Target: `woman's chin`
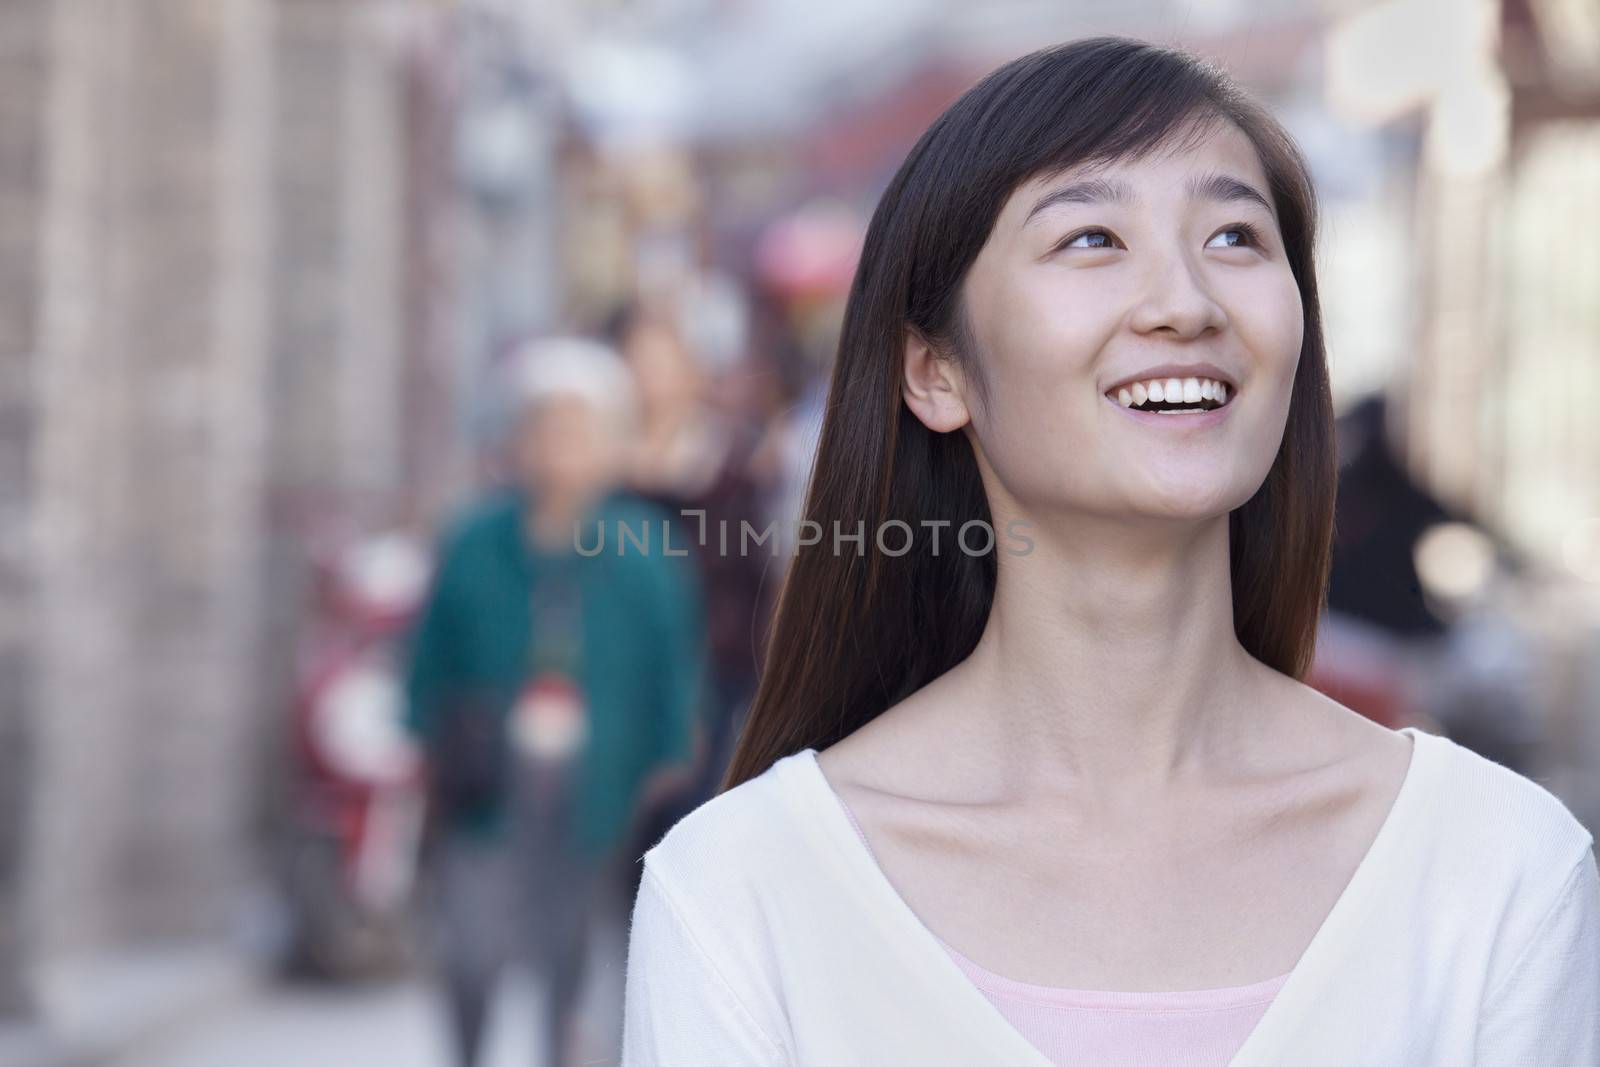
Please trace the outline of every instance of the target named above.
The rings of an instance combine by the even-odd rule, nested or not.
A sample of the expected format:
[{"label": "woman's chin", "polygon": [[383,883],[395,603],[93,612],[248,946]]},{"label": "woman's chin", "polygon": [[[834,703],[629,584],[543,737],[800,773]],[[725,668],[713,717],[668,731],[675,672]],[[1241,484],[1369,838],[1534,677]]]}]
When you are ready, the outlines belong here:
[{"label": "woman's chin", "polygon": [[1201,522],[1227,515],[1243,501],[1233,486],[1225,484],[1188,484],[1153,487],[1136,501],[1127,501],[1129,519],[1147,518],[1154,520],[1182,520]]}]

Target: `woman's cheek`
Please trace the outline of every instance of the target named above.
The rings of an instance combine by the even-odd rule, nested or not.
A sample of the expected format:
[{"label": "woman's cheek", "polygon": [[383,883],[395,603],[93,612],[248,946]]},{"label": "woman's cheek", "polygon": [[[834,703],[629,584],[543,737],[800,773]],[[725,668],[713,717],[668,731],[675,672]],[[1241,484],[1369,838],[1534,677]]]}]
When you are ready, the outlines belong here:
[{"label": "woman's cheek", "polygon": [[989,416],[978,437],[993,471],[1010,493],[1022,501],[1060,498],[1063,470],[1089,463],[1096,446],[1091,412],[1085,413],[1064,394],[1064,384],[1056,380],[1046,385],[1038,377],[1027,387],[1018,388],[1016,381],[994,390]]},{"label": "woman's cheek", "polygon": [[1277,286],[1258,307],[1274,309],[1270,330],[1270,349],[1277,357],[1283,372],[1292,379],[1299,356],[1304,334],[1304,313],[1299,291],[1291,273],[1286,268],[1279,277]]}]

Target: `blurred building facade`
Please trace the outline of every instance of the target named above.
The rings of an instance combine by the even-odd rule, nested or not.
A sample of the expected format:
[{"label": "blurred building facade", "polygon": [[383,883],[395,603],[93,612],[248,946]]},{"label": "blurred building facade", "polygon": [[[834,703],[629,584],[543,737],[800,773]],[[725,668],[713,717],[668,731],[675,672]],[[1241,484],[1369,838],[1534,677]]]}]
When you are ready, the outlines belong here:
[{"label": "blurred building facade", "polygon": [[1511,579],[1480,591],[1530,644],[1527,699],[1538,711],[1539,773],[1591,825],[1600,814],[1600,598],[1600,425],[1592,415],[1600,399],[1600,222],[1600,26],[1592,4],[1552,0],[1391,0],[1353,10],[1329,36],[1329,104],[1352,121],[1411,131],[1416,148],[1406,199],[1410,301],[1384,387],[1393,400],[1390,434],[1411,475],[1454,512],[1489,530],[1516,569]]},{"label": "blurred building facade", "polygon": [[30,653],[34,576],[27,548],[31,477],[29,467],[37,430],[31,383],[37,365],[37,310],[41,235],[33,217],[39,198],[39,157],[43,141],[39,118],[44,109],[43,47],[45,3],[9,5],[0,15],[0,161],[0,284],[0,432],[0,632],[0,1013],[23,1011],[30,1000],[20,971],[25,950],[22,914],[22,868],[27,819],[28,765],[31,753],[30,717],[33,665]]},{"label": "blurred building facade", "polygon": [[171,0],[137,5],[19,0],[0,9],[0,345],[0,783],[0,1011],[49,1013],[93,961],[151,944],[228,937],[257,866],[291,666],[287,663],[308,531],[335,513],[403,519],[427,491],[460,480],[466,459],[454,433],[448,324],[438,323],[440,254],[428,234],[403,225],[407,211],[447,186],[426,146],[447,88],[427,54],[433,5],[309,0]]}]

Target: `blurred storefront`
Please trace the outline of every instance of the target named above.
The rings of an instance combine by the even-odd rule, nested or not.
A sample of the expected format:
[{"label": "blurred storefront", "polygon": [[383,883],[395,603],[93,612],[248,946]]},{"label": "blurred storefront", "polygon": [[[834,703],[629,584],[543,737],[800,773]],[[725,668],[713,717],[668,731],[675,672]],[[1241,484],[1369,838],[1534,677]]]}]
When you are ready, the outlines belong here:
[{"label": "blurred storefront", "polygon": [[[1600,400],[1600,248],[1592,238],[1600,196],[1600,28],[1591,5],[1554,0],[1394,0],[1355,6],[1329,33],[1326,78],[1331,109],[1351,122],[1407,132],[1416,147],[1404,216],[1413,239],[1406,284],[1416,298],[1406,310],[1382,386],[1392,397],[1388,433],[1409,474],[1479,532],[1493,552],[1452,550],[1462,539],[1446,536],[1418,549],[1424,582],[1440,615],[1483,631],[1471,654],[1480,665],[1512,660],[1530,714],[1537,773],[1590,822],[1600,818],[1600,792],[1593,769],[1600,763],[1600,670],[1600,431],[1592,413]],[[1500,637],[1490,640],[1481,624],[1492,620]],[[1468,699],[1441,678],[1439,689]]]}]

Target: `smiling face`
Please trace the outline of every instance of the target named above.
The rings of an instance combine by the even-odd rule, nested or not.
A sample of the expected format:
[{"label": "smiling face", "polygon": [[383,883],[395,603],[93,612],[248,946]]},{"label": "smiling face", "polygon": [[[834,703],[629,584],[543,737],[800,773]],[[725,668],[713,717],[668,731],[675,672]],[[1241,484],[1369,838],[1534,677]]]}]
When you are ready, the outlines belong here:
[{"label": "smiling face", "polygon": [[[947,391],[919,389],[912,383],[933,373],[908,345],[906,403],[935,431],[967,426],[994,503],[996,487],[1025,511],[1057,509],[1198,518],[1224,514],[1248,500],[1265,480],[1282,440],[1304,329],[1302,305],[1256,150],[1238,127],[1220,121],[1181,145],[1174,142],[1141,159],[1078,168],[1025,182],[1010,195],[963,284],[966,322],[989,389],[982,405],[950,363],[935,361],[953,380]],[[1189,376],[1227,381],[1227,403],[1211,414],[1145,414],[1119,403],[1118,384]],[[1213,369],[1192,375],[1166,369],[1200,364]]]}]

